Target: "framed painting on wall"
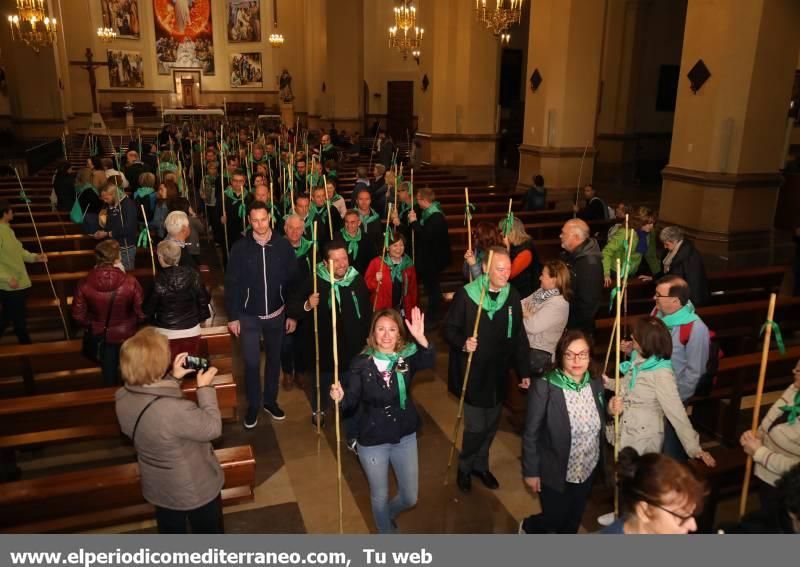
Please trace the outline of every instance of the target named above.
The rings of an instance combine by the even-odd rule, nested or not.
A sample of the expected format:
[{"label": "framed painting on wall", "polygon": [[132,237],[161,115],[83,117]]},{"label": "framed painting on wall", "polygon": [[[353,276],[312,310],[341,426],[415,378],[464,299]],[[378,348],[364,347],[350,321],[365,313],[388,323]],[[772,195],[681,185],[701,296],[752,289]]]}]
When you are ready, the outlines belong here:
[{"label": "framed painting on wall", "polygon": [[227,0],[227,28],[228,40],[231,42],[260,42],[261,40],[260,0]]},{"label": "framed painting on wall", "polygon": [[109,28],[116,32],[118,38],[131,39],[139,39],[140,35],[140,21],[139,4],[140,0],[100,0],[101,11],[102,15],[103,27]]},{"label": "framed painting on wall", "polygon": [[114,88],[144,88],[143,69],[143,62],[141,53],[137,51],[117,50],[108,49],[107,53],[109,80],[110,86]]},{"label": "framed painting on wall", "polygon": [[170,74],[172,68],[197,68],[207,75],[215,74],[211,5],[211,0],[153,0],[156,46],[157,68],[159,74]]},{"label": "framed painting on wall", "polygon": [[262,60],[260,52],[250,52],[248,53],[237,53],[231,54],[230,69],[230,83],[232,88],[260,88],[263,86],[262,69]]}]

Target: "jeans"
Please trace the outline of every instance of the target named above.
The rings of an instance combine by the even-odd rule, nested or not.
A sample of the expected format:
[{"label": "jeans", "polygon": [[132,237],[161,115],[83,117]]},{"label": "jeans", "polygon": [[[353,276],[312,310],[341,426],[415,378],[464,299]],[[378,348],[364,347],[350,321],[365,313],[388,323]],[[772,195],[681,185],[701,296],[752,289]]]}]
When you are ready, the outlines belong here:
[{"label": "jeans", "polygon": [[120,245],[120,251],[121,261],[127,273],[135,269],[136,246],[127,246],[127,247]]},{"label": "jeans", "polygon": [[539,495],[542,512],[528,517],[524,520],[522,526],[525,533],[532,534],[543,533],[574,534],[578,532],[585,507],[591,492],[594,475],[593,473],[587,480],[580,484],[566,482],[564,492],[559,492],[542,483]]},{"label": "jeans", "polygon": [[193,534],[205,534],[224,533],[221,500],[219,495],[210,502],[193,510],[173,510],[156,506],[156,518],[159,534],[187,534],[187,519]]},{"label": "jeans", "polygon": [[4,334],[6,327],[10,321],[18,340],[18,344],[30,344],[31,340],[27,331],[27,321],[26,302],[29,291],[29,287],[25,289],[15,290],[10,291],[0,290],[0,304],[2,308],[0,315],[0,337]]},{"label": "jeans", "polygon": [[[369,483],[372,512],[379,534],[394,533],[393,521],[400,513],[416,505],[418,494],[418,457],[416,433],[412,433],[401,438],[398,443],[389,443],[373,446],[358,445],[358,456]],[[397,481],[398,493],[393,499],[389,500],[389,464],[394,470]]]},{"label": "jeans", "polygon": [[[261,319],[256,316],[240,315],[240,336],[242,356],[244,360],[245,373],[246,393],[249,409],[257,409],[262,405],[277,405],[279,373],[280,375],[280,356],[283,339],[285,332],[285,313],[271,319]],[[264,373],[264,388],[262,401],[260,370],[260,337],[264,336],[264,347],[266,358]]]},{"label": "jeans", "polygon": [[101,366],[103,383],[105,387],[117,386],[120,382],[119,371],[119,365],[121,344],[114,344],[106,343],[103,349],[103,357],[101,361]]},{"label": "jeans", "polygon": [[485,472],[489,470],[489,449],[497,431],[502,411],[502,402],[491,409],[473,406],[464,403],[464,430],[462,442],[462,449],[459,455],[459,470],[464,473],[479,472]]}]

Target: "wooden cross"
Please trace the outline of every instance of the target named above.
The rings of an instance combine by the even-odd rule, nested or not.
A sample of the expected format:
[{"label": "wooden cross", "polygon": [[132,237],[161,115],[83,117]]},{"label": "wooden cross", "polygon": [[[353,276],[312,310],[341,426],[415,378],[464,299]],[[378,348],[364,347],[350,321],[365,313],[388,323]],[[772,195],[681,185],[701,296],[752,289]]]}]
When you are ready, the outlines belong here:
[{"label": "wooden cross", "polygon": [[86,55],[86,61],[70,61],[69,64],[79,66],[89,72],[89,83],[92,101],[92,109],[94,113],[99,113],[97,102],[96,88],[97,84],[95,72],[97,68],[110,65],[106,62],[94,62],[93,59],[94,56],[91,48],[86,48],[85,57]]}]

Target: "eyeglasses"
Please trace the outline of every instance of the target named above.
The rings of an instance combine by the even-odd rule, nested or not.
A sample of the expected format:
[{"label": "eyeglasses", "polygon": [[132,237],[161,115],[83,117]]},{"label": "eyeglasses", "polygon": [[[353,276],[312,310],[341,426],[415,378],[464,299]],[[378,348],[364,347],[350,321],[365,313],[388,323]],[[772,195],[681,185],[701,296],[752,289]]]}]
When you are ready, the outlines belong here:
[{"label": "eyeglasses", "polygon": [[656,293],[654,295],[654,299],[663,298],[668,298],[672,296],[667,295],[663,295]]},{"label": "eyeglasses", "polygon": [[660,509],[668,513],[673,516],[679,520],[679,526],[683,526],[683,525],[695,516],[692,514],[684,516],[666,508],[663,506],[652,502],[648,502],[650,505]]},{"label": "eyeglasses", "polygon": [[579,353],[574,353],[567,350],[564,354],[564,359],[571,361],[576,359],[581,361],[585,361],[589,359],[590,354],[587,350]]}]

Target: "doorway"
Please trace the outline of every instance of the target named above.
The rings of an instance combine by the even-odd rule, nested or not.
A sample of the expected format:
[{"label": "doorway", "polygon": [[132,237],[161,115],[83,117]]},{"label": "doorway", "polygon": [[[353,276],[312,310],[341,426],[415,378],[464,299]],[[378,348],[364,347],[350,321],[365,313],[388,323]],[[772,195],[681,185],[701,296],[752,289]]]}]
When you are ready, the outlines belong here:
[{"label": "doorway", "polygon": [[200,93],[201,75],[200,71],[188,71],[178,70],[173,73],[174,86],[178,105],[185,108],[192,108],[197,107],[200,103]]},{"label": "doorway", "polygon": [[394,139],[396,143],[408,141],[413,128],[413,88],[414,84],[413,81],[389,81],[387,87],[388,94],[387,107],[387,133]]}]

